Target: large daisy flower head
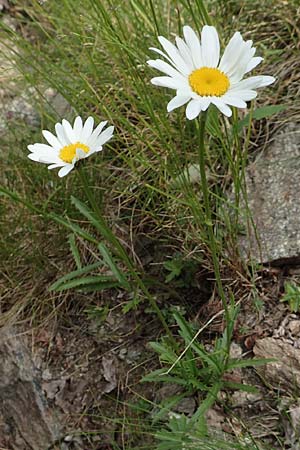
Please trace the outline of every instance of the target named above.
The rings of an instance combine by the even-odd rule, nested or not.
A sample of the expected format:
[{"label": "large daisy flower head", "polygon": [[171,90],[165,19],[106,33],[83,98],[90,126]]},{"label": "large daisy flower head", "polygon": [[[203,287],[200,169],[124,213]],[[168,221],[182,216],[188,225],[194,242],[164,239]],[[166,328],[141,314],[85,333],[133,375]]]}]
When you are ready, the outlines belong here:
[{"label": "large daisy flower head", "polygon": [[254,76],[244,79],[242,78],[260,63],[263,58],[254,56],[256,50],[252,45],[252,40],[244,41],[240,33],[236,32],[230,40],[220,60],[220,46],[218,34],[215,27],[205,25],[201,31],[201,41],[191,27],[183,26],[184,39],[176,36],[176,46],[162,36],[157,37],[164,51],[156,48],[149,48],[165,58],[147,61],[150,66],[163,72],[165,76],[156,77],[151,80],[152,84],[176,90],[176,96],[166,105],[169,112],[187,103],[186,117],[191,120],[197,117],[201,111],[206,111],[210,104],[214,104],[224,115],[230,117],[232,113],[230,106],[241,108],[246,108],[246,102],[255,98],[257,94],[256,89],[273,83],[276,79],[271,76]]},{"label": "large daisy flower head", "polygon": [[69,173],[74,167],[77,161],[86,158],[92,154],[101,151],[104,144],[112,137],[114,128],[112,125],[103,130],[108,121],[102,121],[94,130],[94,119],[90,117],[83,123],[81,117],[76,117],[73,126],[64,118],[62,122],[55,125],[56,136],[47,130],[43,130],[43,137],[47,140],[48,144],[37,143],[33,145],[28,145],[28,148],[31,153],[28,156],[31,160],[47,164],[49,164],[48,169],[60,168],[58,174],[61,178]]}]

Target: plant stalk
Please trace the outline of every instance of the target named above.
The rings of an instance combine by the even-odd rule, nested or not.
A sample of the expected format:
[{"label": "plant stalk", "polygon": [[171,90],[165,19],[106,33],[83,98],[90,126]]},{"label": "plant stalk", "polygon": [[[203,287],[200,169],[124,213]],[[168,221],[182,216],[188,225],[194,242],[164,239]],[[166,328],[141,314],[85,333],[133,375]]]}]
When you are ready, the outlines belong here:
[{"label": "plant stalk", "polygon": [[211,208],[209,196],[209,192],[206,174],[205,165],[205,145],[204,141],[205,135],[205,129],[207,116],[207,112],[202,112],[200,117],[199,138],[199,145],[198,149],[199,165],[203,198],[206,218],[206,222],[209,244],[212,257],[213,264],[217,286],[218,292],[222,302],[225,313],[226,323],[228,326],[230,319],[229,311],[228,309],[226,297],[223,287],[220,272],[220,268],[217,247],[212,218]]},{"label": "plant stalk", "polygon": [[93,193],[90,187],[85,173],[83,167],[79,167],[77,172],[88,200],[99,222],[109,238],[110,244],[113,245],[119,257],[126,265],[131,275],[149,302],[164,328],[175,349],[178,347],[177,343],[172,334],[157,303],[156,299],[153,297],[138,274],[137,270],[120,241],[113,233],[110,228],[106,223],[104,219],[101,211]]}]

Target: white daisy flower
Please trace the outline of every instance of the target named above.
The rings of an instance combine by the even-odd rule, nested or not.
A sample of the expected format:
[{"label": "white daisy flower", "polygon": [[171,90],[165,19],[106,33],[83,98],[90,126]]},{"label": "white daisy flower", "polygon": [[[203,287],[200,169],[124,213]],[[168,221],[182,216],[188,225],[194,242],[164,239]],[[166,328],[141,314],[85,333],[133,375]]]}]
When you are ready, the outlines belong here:
[{"label": "white daisy flower", "polygon": [[241,80],[244,76],[259,64],[264,58],[254,56],[256,50],[252,45],[252,40],[244,41],[240,33],[236,32],[231,38],[220,60],[220,47],[218,34],[215,27],[206,25],[202,28],[201,41],[193,30],[188,26],[183,27],[184,39],[176,36],[176,46],[162,36],[157,37],[165,52],[155,48],[149,48],[163,57],[166,61],[159,59],[147,61],[150,66],[163,72],[166,76],[155,77],[151,81],[154,85],[166,87],[176,90],[176,96],[168,103],[167,108],[169,112],[187,103],[186,112],[186,117],[191,120],[197,117],[201,111],[206,111],[210,104],[214,104],[224,115],[230,117],[232,113],[230,106],[241,108],[246,108],[246,102],[255,98],[257,94],[255,89],[266,86],[274,82],[275,78],[271,76],[254,76]]},{"label": "white daisy flower", "polygon": [[47,164],[49,164],[48,169],[60,168],[58,173],[59,177],[63,177],[69,173],[74,167],[78,160],[86,158],[92,154],[101,151],[103,145],[113,136],[114,127],[110,126],[102,131],[108,121],[102,121],[93,131],[94,119],[89,116],[83,125],[81,117],[76,117],[73,127],[67,120],[63,119],[62,122],[55,125],[56,136],[47,130],[42,131],[43,135],[50,145],[39,143],[27,146],[31,153],[28,156],[31,160]]}]

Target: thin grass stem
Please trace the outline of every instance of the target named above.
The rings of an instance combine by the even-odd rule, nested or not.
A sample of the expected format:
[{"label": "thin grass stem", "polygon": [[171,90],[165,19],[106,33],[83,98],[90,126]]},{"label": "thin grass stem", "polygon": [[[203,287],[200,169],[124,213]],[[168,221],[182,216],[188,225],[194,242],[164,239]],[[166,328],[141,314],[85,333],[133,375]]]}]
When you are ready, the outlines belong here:
[{"label": "thin grass stem", "polygon": [[[216,240],[214,232],[214,228],[212,218],[211,207],[209,197],[209,192],[206,174],[205,165],[205,143],[204,143],[206,119],[207,117],[207,112],[203,112],[200,117],[199,136],[199,145],[198,150],[199,164],[201,183],[204,204],[206,219],[206,223],[207,231],[208,235],[209,245],[211,252],[218,292],[220,296],[223,306],[225,313],[226,323],[228,327],[230,319],[226,296],[223,287],[221,278],[219,261]],[[228,343],[228,353],[229,349],[230,343]]]},{"label": "thin grass stem", "polygon": [[121,243],[117,237],[113,233],[103,217],[102,213],[88,182],[84,169],[80,167],[77,172],[88,200],[93,209],[99,223],[103,229],[111,244],[117,251],[119,258],[124,262],[130,273],[130,274],[149,302],[164,328],[170,340],[174,346],[174,348],[178,348],[177,343],[172,334],[157,303],[156,299],[152,296],[139,275],[137,269]]}]

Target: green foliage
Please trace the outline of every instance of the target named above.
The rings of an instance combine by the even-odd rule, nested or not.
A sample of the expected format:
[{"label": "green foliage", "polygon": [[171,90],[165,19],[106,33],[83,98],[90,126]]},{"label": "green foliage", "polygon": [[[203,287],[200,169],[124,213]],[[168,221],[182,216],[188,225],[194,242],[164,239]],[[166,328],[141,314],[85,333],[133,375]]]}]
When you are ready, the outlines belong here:
[{"label": "green foliage", "polygon": [[85,311],[88,316],[91,320],[95,321],[97,325],[99,325],[105,322],[106,319],[109,312],[109,307],[107,306],[101,307],[103,306],[89,306],[91,307],[85,309]]},{"label": "green foliage", "polygon": [[172,414],[168,422],[167,427],[156,434],[157,439],[161,442],[157,445],[157,450],[260,450],[251,439],[247,438],[241,439],[240,443],[233,442],[232,439],[219,431],[217,431],[213,434],[208,434],[200,430],[198,426],[191,425],[191,420],[184,415],[176,414]]},{"label": "green foliage", "polygon": [[[175,311],[174,315],[184,347],[180,354],[166,341],[151,343],[151,347],[158,353],[160,361],[163,367],[144,376],[143,381],[165,383],[176,385],[181,389],[179,393],[163,400],[159,406],[159,410],[153,413],[155,423],[173,414],[174,407],[184,398],[200,393],[202,399],[198,408],[190,419],[183,416],[177,422],[172,419],[169,425],[172,429],[173,424],[179,427],[177,435],[170,432],[165,432],[159,435],[164,442],[160,448],[169,448],[167,442],[171,441],[176,449],[191,441],[185,441],[183,437],[190,437],[193,429],[202,430],[202,437],[208,436],[205,417],[206,413],[216,400],[218,393],[221,389],[239,390],[256,393],[257,389],[252,386],[227,380],[224,374],[237,368],[254,367],[275,361],[271,359],[244,359],[232,358],[228,356],[227,343],[231,338],[234,322],[237,312],[237,307],[232,307],[230,311],[231,322],[226,328],[222,337],[215,339],[215,343],[213,348],[206,349],[199,339],[199,335],[180,313]],[[195,442],[193,437],[192,442]]]},{"label": "green foliage", "polygon": [[70,234],[69,233],[68,239],[71,251],[73,256],[78,270],[82,269],[82,267],[80,255],[78,248],[76,244],[76,237],[74,233]]},{"label": "green foliage", "polygon": [[298,312],[300,308],[300,287],[293,283],[287,282],[285,284],[285,292],[281,299],[279,300],[282,302],[288,302],[291,312]]},{"label": "green foliage", "polygon": [[248,114],[240,121],[236,124],[236,129],[239,133],[244,127],[248,127],[249,125],[253,119],[259,120],[270,117],[279,113],[287,109],[287,105],[267,105],[253,110],[252,113]]},{"label": "green foliage", "polygon": [[198,264],[196,261],[184,259],[182,255],[176,254],[175,256],[168,260],[163,263],[163,267],[169,272],[165,279],[166,284],[172,282],[170,281],[175,281],[175,285],[178,287],[188,287],[193,286]]}]

